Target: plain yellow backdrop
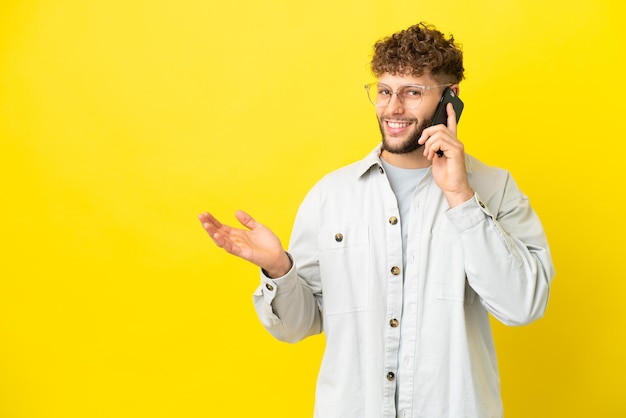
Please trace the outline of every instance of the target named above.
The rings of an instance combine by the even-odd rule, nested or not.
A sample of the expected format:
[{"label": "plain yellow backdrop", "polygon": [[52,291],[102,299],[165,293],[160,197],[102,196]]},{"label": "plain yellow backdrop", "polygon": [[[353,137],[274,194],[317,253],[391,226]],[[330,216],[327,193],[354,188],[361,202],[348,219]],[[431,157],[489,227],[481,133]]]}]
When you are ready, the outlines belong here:
[{"label": "plain yellow backdrop", "polygon": [[241,207],[274,229],[286,245],[298,204],[313,183],[328,171],[361,158],[379,142],[374,112],[361,86],[372,80],[368,67],[373,41],[419,21],[431,22],[464,46],[467,79],[460,86],[466,107],[458,131],[467,151],[487,163],[509,169],[533,203],[549,236],[557,272],[546,317],[528,327],[509,328],[494,322],[507,418],[626,417],[625,345],[624,167],[623,2],[616,0],[490,0],[434,2],[365,0],[243,1],[188,0],[3,0],[0,4],[0,238],[0,418],[220,417],[225,416],[312,417],[315,381],[324,344],[323,335],[292,345],[276,341],[263,330],[252,309],[251,295],[258,282],[257,269],[216,249],[199,225],[195,215],[208,209],[230,224]]}]

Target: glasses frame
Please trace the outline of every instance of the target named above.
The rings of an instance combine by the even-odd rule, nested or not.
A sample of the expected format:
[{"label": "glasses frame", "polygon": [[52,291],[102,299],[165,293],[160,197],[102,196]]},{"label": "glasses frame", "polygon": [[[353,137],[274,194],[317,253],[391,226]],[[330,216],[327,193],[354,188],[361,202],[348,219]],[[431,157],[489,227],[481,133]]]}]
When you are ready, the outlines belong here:
[{"label": "glasses frame", "polygon": [[[367,93],[368,99],[375,107],[386,107],[391,101],[394,94],[402,106],[408,109],[413,109],[418,108],[422,101],[422,97],[427,94],[425,93],[432,89],[442,87],[449,87],[454,84],[431,85],[427,86],[416,84],[408,84],[400,86],[396,91],[392,90],[391,87],[384,84],[380,84],[376,82],[365,84],[364,87]],[[408,106],[404,104],[404,99],[398,92],[408,87],[413,87],[422,90],[422,95],[418,104],[414,106]],[[375,99],[372,99],[370,89],[373,87],[377,87],[381,85],[388,88],[390,92],[389,98],[387,102],[383,104],[378,104]],[[377,93],[374,94],[377,96]]]}]

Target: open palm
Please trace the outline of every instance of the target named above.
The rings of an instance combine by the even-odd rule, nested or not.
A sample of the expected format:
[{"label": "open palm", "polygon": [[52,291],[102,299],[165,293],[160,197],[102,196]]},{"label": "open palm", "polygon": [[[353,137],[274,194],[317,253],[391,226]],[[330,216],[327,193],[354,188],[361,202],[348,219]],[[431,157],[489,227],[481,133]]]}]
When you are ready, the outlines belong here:
[{"label": "open palm", "polygon": [[217,246],[222,248],[229,253],[253,263],[260,267],[269,271],[275,270],[285,256],[282,245],[278,237],[268,228],[260,223],[256,222],[250,215],[240,210],[236,212],[236,218],[246,229],[232,227],[221,223],[214,216],[209,213],[202,213],[199,218],[204,228],[211,237]]}]

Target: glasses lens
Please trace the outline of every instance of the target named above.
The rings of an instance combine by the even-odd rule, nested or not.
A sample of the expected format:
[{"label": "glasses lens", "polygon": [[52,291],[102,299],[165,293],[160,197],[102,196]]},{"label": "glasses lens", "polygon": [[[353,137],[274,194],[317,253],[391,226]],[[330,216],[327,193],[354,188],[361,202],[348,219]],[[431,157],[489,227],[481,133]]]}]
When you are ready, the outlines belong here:
[{"label": "glasses lens", "polygon": [[367,92],[368,98],[372,104],[376,105],[374,106],[379,106],[379,105],[377,101],[377,85],[376,83],[372,83],[365,86]]},{"label": "glasses lens", "polygon": [[423,87],[419,86],[403,86],[398,90],[397,94],[403,105],[407,108],[414,108],[418,107],[421,102],[423,96],[425,92]]},{"label": "glasses lens", "polygon": [[398,99],[403,106],[407,108],[414,108],[418,107],[425,92],[423,87],[409,85],[400,87],[397,92],[393,92],[390,87],[374,83],[366,86],[369,100],[377,107],[383,107],[388,105],[393,95],[396,94]]}]

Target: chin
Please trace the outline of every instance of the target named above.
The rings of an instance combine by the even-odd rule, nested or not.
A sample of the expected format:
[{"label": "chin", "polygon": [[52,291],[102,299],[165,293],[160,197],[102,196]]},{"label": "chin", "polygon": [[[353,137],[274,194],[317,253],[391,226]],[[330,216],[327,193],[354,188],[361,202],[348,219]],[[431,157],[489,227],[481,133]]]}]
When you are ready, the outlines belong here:
[{"label": "chin", "polygon": [[393,154],[407,154],[418,150],[424,146],[418,143],[419,140],[425,127],[430,126],[430,120],[426,120],[421,123],[417,124],[412,132],[406,134],[405,138],[397,137],[390,137],[384,130],[383,125],[379,118],[379,126],[382,137],[382,150],[386,151]]},{"label": "chin", "polygon": [[400,143],[391,141],[388,141],[386,136],[383,136],[382,143],[382,150],[386,151],[393,154],[406,154],[411,153],[423,147],[423,145],[418,143],[421,134],[419,135],[413,135],[409,138]]}]

